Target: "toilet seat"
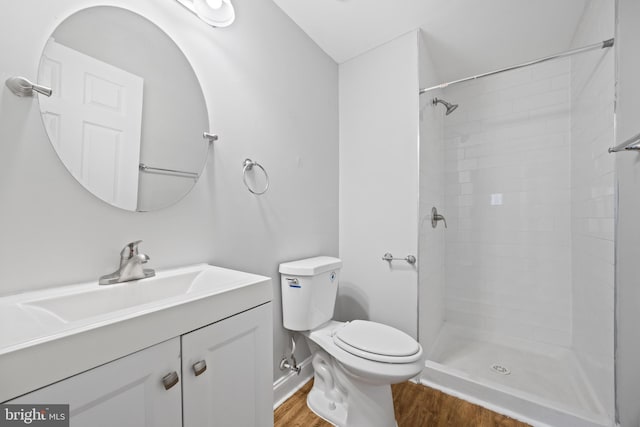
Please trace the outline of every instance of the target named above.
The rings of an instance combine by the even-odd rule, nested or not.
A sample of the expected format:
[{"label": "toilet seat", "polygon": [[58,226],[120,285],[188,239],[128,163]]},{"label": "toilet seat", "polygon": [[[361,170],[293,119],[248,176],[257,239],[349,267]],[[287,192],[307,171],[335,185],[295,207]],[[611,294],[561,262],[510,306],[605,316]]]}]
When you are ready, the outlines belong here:
[{"label": "toilet seat", "polygon": [[346,323],[341,327],[336,329],[332,335],[334,344],[346,352],[362,358],[378,362],[399,364],[415,362],[422,357],[422,349],[418,342],[405,333],[390,326],[370,321],[356,320]]}]

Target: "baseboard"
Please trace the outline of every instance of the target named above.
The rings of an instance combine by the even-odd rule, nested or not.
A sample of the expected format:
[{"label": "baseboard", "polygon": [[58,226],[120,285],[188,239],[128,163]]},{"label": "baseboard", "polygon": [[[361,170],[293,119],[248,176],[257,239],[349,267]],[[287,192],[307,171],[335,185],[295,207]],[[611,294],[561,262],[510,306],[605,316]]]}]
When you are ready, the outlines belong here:
[{"label": "baseboard", "polygon": [[274,406],[274,410],[278,407],[309,381],[313,376],[313,369],[311,361],[311,356],[310,356],[297,365],[301,368],[300,374],[290,371],[284,376],[275,381],[273,385]]}]

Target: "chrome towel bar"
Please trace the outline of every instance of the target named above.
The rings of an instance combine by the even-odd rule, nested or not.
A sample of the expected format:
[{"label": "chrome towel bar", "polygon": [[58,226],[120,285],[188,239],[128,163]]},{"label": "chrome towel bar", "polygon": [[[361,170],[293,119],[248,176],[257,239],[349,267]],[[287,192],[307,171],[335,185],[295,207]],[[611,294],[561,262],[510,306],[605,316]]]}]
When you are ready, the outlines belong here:
[{"label": "chrome towel bar", "polygon": [[[139,163],[139,170],[143,172],[161,174],[169,175],[173,176],[191,178],[195,180],[199,179],[199,174],[195,172],[186,171],[164,168],[155,167],[149,166],[143,163]],[[203,132],[202,137],[208,141],[210,150],[213,142],[217,141],[219,139],[218,135],[207,132]]]},{"label": "chrome towel bar", "polygon": [[184,177],[195,179],[199,178],[199,174],[194,172],[185,171],[170,169],[153,167],[143,164],[145,163],[140,163],[139,166],[140,171],[145,172],[162,174],[166,174],[175,176]]},{"label": "chrome towel bar", "polygon": [[410,264],[412,265],[416,263],[416,257],[412,255],[409,255],[404,258],[394,258],[392,254],[390,253],[385,253],[382,258],[382,260],[390,262],[394,260],[398,260],[405,261]]},{"label": "chrome towel bar", "polygon": [[616,146],[608,149],[608,153],[613,153],[623,151],[640,151],[640,134],[638,134]]}]

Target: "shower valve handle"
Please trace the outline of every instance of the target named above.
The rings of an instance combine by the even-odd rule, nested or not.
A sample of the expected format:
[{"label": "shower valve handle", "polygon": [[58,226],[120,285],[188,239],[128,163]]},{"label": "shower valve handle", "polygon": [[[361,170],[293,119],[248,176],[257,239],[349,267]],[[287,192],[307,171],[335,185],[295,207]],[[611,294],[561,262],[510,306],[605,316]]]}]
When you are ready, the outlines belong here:
[{"label": "shower valve handle", "polygon": [[431,222],[432,228],[436,228],[437,226],[438,221],[443,221],[445,228],[447,228],[447,225],[446,220],[444,216],[438,213],[436,207],[433,207],[432,210]]}]

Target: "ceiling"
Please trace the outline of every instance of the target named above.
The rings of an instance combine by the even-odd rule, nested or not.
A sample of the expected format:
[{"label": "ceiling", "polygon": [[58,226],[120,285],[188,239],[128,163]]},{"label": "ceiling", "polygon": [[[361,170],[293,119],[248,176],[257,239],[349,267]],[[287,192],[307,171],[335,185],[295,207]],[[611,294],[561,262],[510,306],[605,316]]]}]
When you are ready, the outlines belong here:
[{"label": "ceiling", "polygon": [[485,72],[557,53],[568,49],[585,7],[590,1],[606,1],[601,0],[357,0],[273,0],[295,22],[329,55],[338,63],[344,62],[411,30],[422,28],[430,51],[437,66],[439,77],[443,80],[451,80]]}]

